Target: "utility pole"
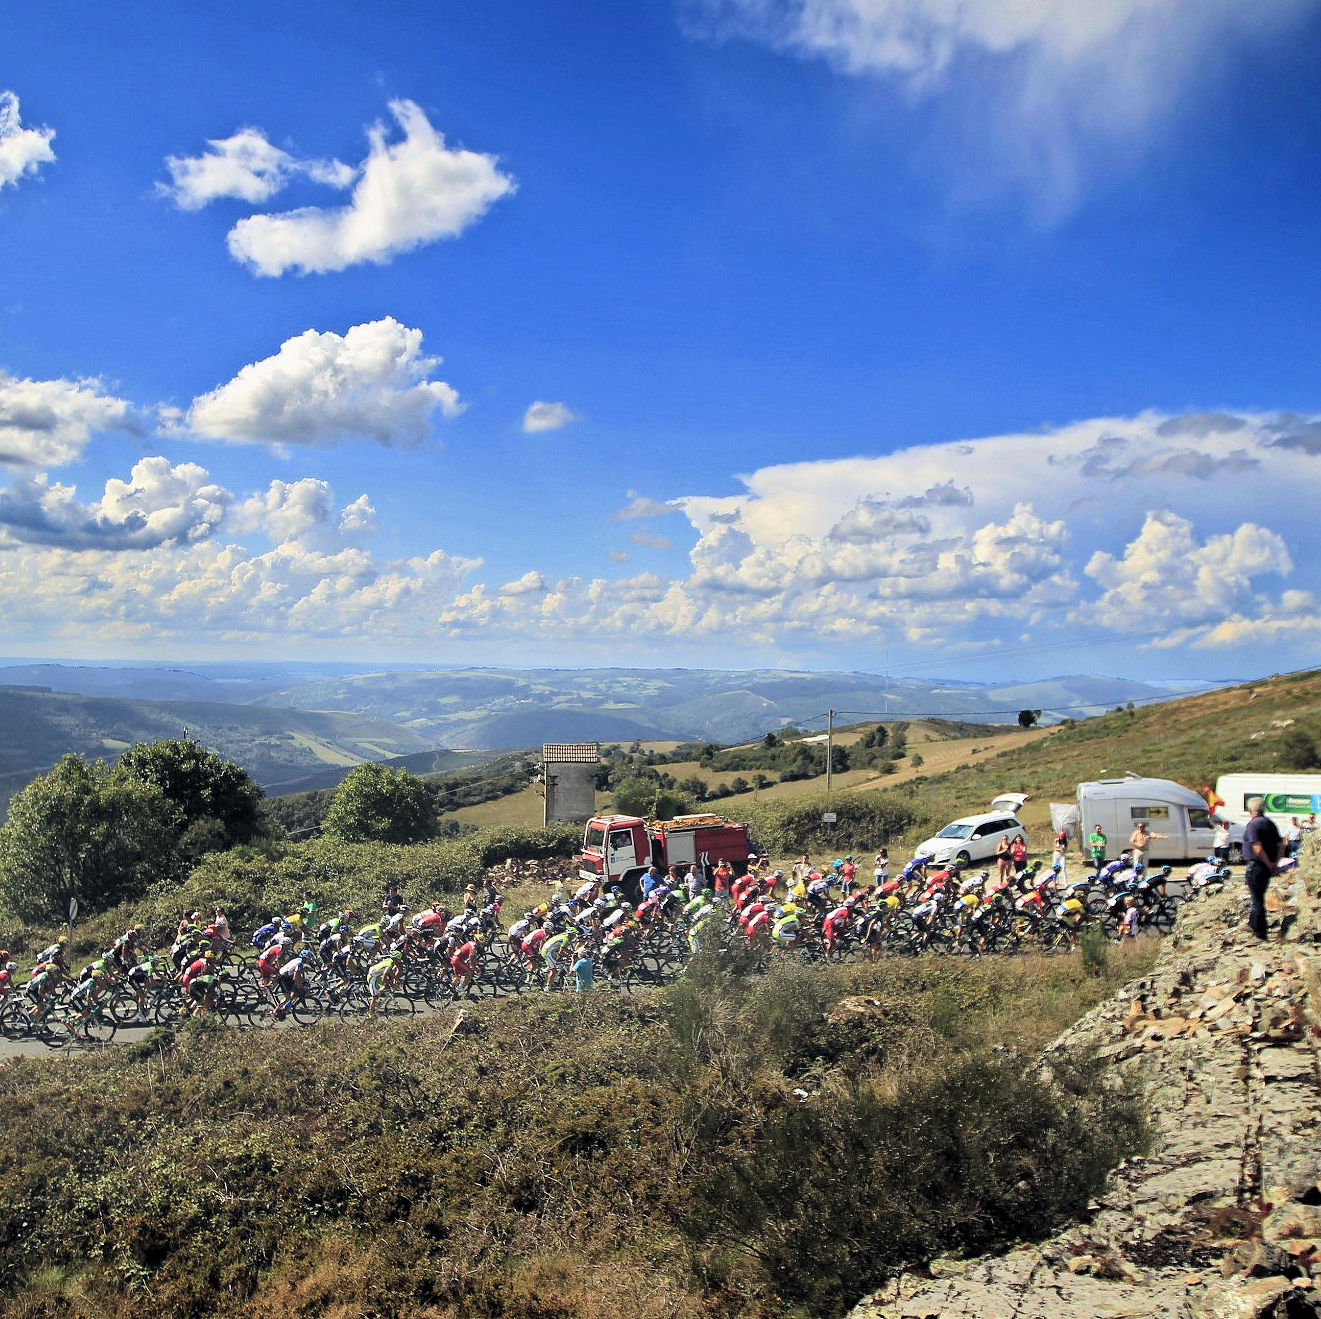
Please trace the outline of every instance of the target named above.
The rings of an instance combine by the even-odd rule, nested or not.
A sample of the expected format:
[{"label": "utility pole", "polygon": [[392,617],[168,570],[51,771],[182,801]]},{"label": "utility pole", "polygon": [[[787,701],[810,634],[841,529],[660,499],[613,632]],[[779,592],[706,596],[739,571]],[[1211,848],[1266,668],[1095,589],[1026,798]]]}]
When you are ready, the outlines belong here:
[{"label": "utility pole", "polygon": [[827,713],[827,744],[826,789],[828,795],[833,790],[833,738],[835,710],[829,709]]}]

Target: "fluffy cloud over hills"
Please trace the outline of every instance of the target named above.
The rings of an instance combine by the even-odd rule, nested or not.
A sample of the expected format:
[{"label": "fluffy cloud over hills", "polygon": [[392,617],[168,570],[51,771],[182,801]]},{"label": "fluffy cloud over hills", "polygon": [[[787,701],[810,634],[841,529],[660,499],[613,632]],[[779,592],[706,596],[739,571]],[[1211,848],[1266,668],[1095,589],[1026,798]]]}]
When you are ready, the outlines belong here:
[{"label": "fluffy cloud over hills", "polygon": [[[831,636],[848,645],[1045,644],[1088,628],[1132,635],[1144,644],[1225,647],[1288,627],[1297,640],[1317,633],[1312,569],[1321,548],[1306,512],[1321,495],[1321,458],[1308,448],[1314,420],[1289,416],[1151,415],[1084,421],[1064,428],[902,449],[892,454],[771,466],[744,476],[740,495],[690,493],[665,502],[635,494],[626,513],[643,523],[663,518],[667,536],[638,532],[630,542],[663,550],[687,519],[688,571],[556,578],[534,563],[513,580],[480,581],[482,561],[427,543],[402,556],[377,553],[378,521],[369,491],[341,507],[324,478],[281,479],[241,498],[218,485],[200,465],[146,458],[89,504],[78,503],[75,487],[28,472],[0,492],[0,606],[18,634],[150,626],[156,636],[262,639],[339,636],[381,644],[522,638],[563,642],[583,632],[632,644],[665,638],[672,645],[735,637],[740,648]],[[349,434],[386,442],[420,438],[429,393],[401,423],[387,407],[370,426],[345,421],[362,403],[325,404],[327,417],[265,405],[270,391],[240,377],[193,407],[221,435],[264,440]],[[322,336],[300,336],[261,366],[268,368],[297,397],[353,396],[355,388],[310,389],[303,349],[320,359]],[[418,345],[389,321],[383,330],[404,363],[401,391],[419,389]],[[334,383],[353,334],[351,330],[322,361]],[[242,407],[224,397],[234,387],[248,400]]]}]

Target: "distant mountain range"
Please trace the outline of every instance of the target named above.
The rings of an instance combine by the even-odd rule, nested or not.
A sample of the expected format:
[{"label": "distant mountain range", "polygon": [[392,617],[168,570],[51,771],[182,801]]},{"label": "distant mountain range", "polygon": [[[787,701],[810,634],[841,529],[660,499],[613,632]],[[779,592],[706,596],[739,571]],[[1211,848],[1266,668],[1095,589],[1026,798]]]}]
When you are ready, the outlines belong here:
[{"label": "distant mountain range", "polygon": [[1074,675],[1033,682],[984,684],[827,672],[606,669],[385,669],[326,664],[82,665],[27,661],[0,662],[0,801],[68,751],[112,757],[134,742],[189,733],[246,768],[273,794],[331,786],[362,759],[393,760],[425,773],[460,768],[495,750],[537,747],[543,742],[659,740],[741,742],[790,725],[820,730],[830,708],[840,724],[868,719],[937,716],[981,722],[1013,722],[1020,708],[1041,709],[1043,722],[1097,713],[1130,702],[1140,703],[1186,693],[1191,684],[1161,686],[1094,675]]}]

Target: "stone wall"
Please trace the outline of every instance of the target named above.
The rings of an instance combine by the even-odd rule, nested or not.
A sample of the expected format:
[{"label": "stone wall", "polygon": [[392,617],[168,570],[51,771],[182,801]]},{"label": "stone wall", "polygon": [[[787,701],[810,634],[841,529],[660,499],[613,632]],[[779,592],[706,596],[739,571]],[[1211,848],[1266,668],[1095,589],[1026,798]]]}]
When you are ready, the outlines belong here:
[{"label": "stone wall", "polygon": [[1321,844],[1313,843],[1293,884],[1271,887],[1272,940],[1260,944],[1245,929],[1245,892],[1237,876],[1223,893],[1186,906],[1152,973],[1091,1012],[1047,1050],[1040,1064],[1048,1070],[1054,1051],[1093,1047],[1146,1095],[1153,1137],[1149,1153],[1122,1164],[1084,1218],[1042,1242],[975,1259],[936,1258],[921,1272],[905,1274],[859,1304],[850,1319],[1084,1319],[1153,1316],[1205,1319],[1321,1315],[1321,985],[1316,913],[1321,885]]}]

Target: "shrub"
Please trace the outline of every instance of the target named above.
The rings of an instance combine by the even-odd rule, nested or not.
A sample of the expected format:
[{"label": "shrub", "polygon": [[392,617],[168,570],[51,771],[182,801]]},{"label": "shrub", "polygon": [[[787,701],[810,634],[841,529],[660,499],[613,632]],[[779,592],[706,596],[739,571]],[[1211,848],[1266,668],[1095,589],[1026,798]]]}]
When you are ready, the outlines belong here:
[{"label": "shrub", "polygon": [[[759,801],[750,805],[745,812],[759,849],[777,856],[826,851],[864,851],[894,839],[930,818],[911,797],[892,792],[882,793],[871,792],[828,798],[823,794],[778,801]],[[837,816],[836,824],[825,824],[821,816],[830,811]]]}]

